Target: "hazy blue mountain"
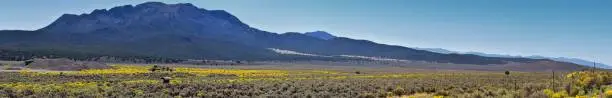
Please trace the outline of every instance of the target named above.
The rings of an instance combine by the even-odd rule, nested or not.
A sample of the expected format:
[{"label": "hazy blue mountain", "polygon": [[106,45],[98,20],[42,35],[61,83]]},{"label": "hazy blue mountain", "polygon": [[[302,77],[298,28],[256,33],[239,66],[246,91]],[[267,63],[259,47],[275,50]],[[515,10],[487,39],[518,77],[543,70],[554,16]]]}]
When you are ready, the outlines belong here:
[{"label": "hazy blue mountain", "polygon": [[549,57],[533,56],[529,56],[526,58],[533,58],[538,59],[542,58],[549,59],[557,61],[568,62],[572,63],[589,67],[592,67],[595,63],[595,67],[608,69],[612,69],[612,66],[601,63],[599,63],[591,61],[575,58],[559,57]]},{"label": "hazy blue mountain", "polygon": [[423,50],[424,50],[437,53],[450,54],[455,53],[459,53],[461,52],[452,51],[440,48],[422,48],[414,47],[414,49]]},{"label": "hazy blue mountain", "polygon": [[303,33],[306,35],[317,38],[324,39],[322,40],[327,40],[332,39],[337,37],[333,35],[328,33],[329,32],[321,31],[315,31],[313,32],[309,32]]},{"label": "hazy blue mountain", "polygon": [[466,54],[473,54],[483,56],[491,57],[495,57],[514,58],[523,58],[542,59],[548,59],[556,61],[573,63],[575,64],[582,65],[588,67],[592,67],[594,63],[595,64],[597,65],[595,66],[599,68],[612,69],[612,66],[607,65],[602,63],[599,63],[582,59],[575,58],[559,57],[554,57],[536,56],[523,56],[509,55],[491,54],[476,52],[466,52]]},{"label": "hazy blue mountain", "polygon": [[470,54],[488,57],[492,57],[509,58],[522,58],[541,59],[548,59],[556,61],[572,63],[588,67],[592,67],[594,63],[598,68],[612,69],[612,66],[607,65],[602,63],[599,63],[582,59],[575,58],[559,57],[554,57],[534,56],[526,56],[508,55],[496,54],[492,54],[477,52],[460,52],[448,50],[440,48],[414,48],[433,52],[440,53],[448,54],[453,53],[466,54]]},{"label": "hazy blue mountain", "polygon": [[321,58],[309,56],[279,54],[270,48],[291,51],[296,53],[326,55],[349,55],[359,57],[370,57],[443,63],[490,65],[495,65],[513,63],[523,63],[527,64],[534,63],[564,66],[576,69],[581,68],[568,63],[556,62],[544,59],[488,57],[470,54],[460,54],[452,53],[448,54],[438,53],[399,46],[381,44],[365,40],[359,40],[342,37],[336,37],[326,32],[321,31],[304,33],[287,33],[279,34],[265,31],[250,27],[228,12],[221,10],[210,10],[199,8],[187,3],[173,4],[168,4],[157,2],[148,2],[142,4],[121,6],[108,9],[99,9],[87,14],[76,15],[72,14],[65,14],[46,27],[33,31],[0,31],[0,50],[5,50],[25,52],[31,52],[38,55],[41,50],[45,54],[70,56],[74,55],[91,56],[145,56],[187,59],[222,59],[245,60],[300,60],[323,59],[336,59],[334,58]]}]

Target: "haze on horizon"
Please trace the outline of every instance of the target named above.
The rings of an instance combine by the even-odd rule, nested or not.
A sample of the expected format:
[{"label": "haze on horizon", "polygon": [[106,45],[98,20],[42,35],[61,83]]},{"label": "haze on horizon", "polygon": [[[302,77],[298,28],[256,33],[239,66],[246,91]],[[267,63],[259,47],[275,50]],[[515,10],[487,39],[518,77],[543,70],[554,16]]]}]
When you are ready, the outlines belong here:
[{"label": "haze on horizon", "polygon": [[[278,33],[289,32],[295,32],[326,31],[338,36],[369,40],[381,43],[411,47],[441,48],[465,52],[472,51],[499,54],[522,55],[538,55],[556,57],[568,57],[592,60],[612,65],[612,46],[610,46],[612,33],[612,19],[607,17],[612,17],[612,1],[594,0],[587,2],[573,2],[569,0],[545,0],[536,2],[527,0],[510,0],[504,1],[472,0],[468,2],[449,0],[443,2],[439,1],[412,1],[404,0],[371,2],[367,0],[308,0],[296,1],[274,0],[257,1],[245,0],[180,0],[176,1],[162,1],[166,3],[191,3],[201,8],[225,10],[233,14],[249,25],[259,29]],[[116,6],[148,2],[144,0],[81,0],[77,1],[71,0],[36,1],[32,0],[13,0],[0,3],[0,30],[34,30],[46,26],[64,13],[77,14],[88,13],[96,9],[108,9]]]}]

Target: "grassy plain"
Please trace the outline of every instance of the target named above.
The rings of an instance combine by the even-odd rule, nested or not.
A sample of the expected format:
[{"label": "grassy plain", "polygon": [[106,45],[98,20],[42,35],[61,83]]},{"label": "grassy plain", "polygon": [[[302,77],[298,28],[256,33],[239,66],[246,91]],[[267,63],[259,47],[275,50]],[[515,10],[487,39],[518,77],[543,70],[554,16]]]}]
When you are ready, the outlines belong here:
[{"label": "grassy plain", "polygon": [[[579,98],[592,97],[612,97],[611,73],[603,71],[592,72],[556,72],[554,76],[549,72],[511,72],[507,75],[502,71],[435,70],[394,67],[366,67],[299,65],[218,66],[170,65],[160,65],[170,67],[171,70],[158,71],[151,72],[152,65],[140,64],[113,64],[111,69],[98,69],[75,71],[38,71],[24,70],[9,72],[1,72],[0,77],[0,97],[12,97],[16,98],[27,97],[158,97],[312,97],[316,98],[341,97],[360,97],[367,98],[390,97],[427,98],[437,97],[464,98],[544,98],[549,97],[554,98],[575,97]],[[168,84],[162,83],[161,77],[172,77]]]}]

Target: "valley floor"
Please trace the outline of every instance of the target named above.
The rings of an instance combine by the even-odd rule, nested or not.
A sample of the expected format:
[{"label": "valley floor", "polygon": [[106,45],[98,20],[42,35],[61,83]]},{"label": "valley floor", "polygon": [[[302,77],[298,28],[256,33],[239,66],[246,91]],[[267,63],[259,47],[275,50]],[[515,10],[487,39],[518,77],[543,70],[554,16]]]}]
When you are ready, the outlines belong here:
[{"label": "valley floor", "polygon": [[[17,70],[0,72],[0,97],[11,97],[15,98],[28,97],[221,97],[322,97],[347,97],[351,98],[358,97],[368,98],[385,97],[429,98],[434,97],[481,98],[485,97],[502,98],[537,98],[554,97],[558,98],[565,97],[590,97],[605,96],[612,97],[612,73],[604,71],[590,72],[558,72],[554,73],[548,72],[516,72],[512,71],[507,74],[503,71],[436,70],[409,68],[394,66],[377,67],[367,66],[336,66],[297,64],[289,64],[222,66],[174,65],[159,64],[155,67],[149,64],[113,64],[111,69],[93,69],[77,71]],[[170,77],[168,83],[164,83],[162,77]]]}]

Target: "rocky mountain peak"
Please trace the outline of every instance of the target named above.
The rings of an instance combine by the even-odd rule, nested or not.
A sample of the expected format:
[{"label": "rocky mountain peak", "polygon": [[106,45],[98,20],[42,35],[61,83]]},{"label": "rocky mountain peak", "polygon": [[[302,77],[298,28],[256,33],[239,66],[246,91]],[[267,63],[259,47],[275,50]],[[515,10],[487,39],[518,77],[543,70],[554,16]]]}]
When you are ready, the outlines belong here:
[{"label": "rocky mountain peak", "polygon": [[146,2],[135,6],[129,5],[120,6],[109,9],[97,9],[89,13],[79,15],[71,14],[65,14],[48,26],[39,30],[53,32],[85,33],[95,32],[101,30],[121,30],[140,29],[135,31],[157,29],[167,31],[174,31],[179,30],[193,32],[206,32],[201,30],[204,28],[214,28],[218,29],[239,28],[249,28],[249,26],[243,23],[237,18],[228,12],[221,10],[208,10],[197,7],[189,3],[167,4],[160,2]]},{"label": "rocky mountain peak", "polygon": [[160,2],[146,2],[144,3],[136,5],[139,6],[152,7],[156,7],[167,6],[167,4]]}]

